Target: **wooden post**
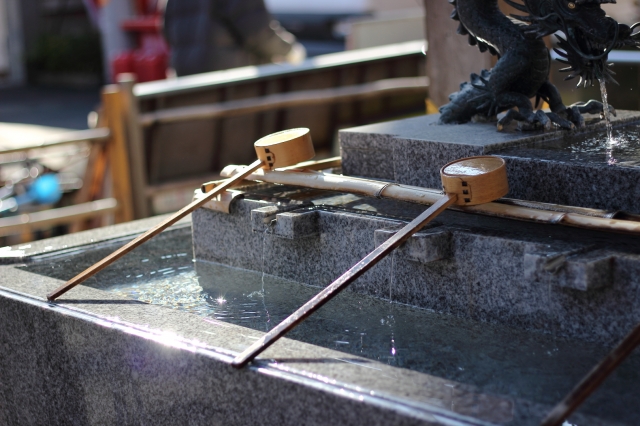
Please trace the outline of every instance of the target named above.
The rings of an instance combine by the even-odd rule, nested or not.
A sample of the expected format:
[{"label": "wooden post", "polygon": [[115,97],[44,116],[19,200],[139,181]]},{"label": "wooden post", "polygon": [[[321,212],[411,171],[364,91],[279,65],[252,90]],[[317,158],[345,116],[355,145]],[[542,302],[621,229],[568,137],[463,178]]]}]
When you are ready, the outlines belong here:
[{"label": "wooden post", "polygon": [[132,188],[135,217],[137,219],[145,218],[150,216],[150,211],[149,202],[146,193],[147,186],[146,161],[143,130],[140,123],[140,117],[137,99],[135,97],[133,90],[135,83],[135,76],[131,74],[121,74],[118,78],[118,82],[122,95],[123,102],[122,106],[123,110],[123,119],[126,131],[127,139],[126,138],[130,164],[131,186]]},{"label": "wooden post", "polygon": [[428,46],[427,59],[427,75],[430,79],[429,92],[430,100],[437,106],[441,106],[449,102],[448,98],[451,93],[458,91],[461,83],[469,80],[470,73],[478,73],[483,69],[490,69],[492,64],[490,53],[481,54],[477,47],[468,45],[467,37],[456,33],[458,23],[449,18],[453,8],[446,0],[424,0],[426,12],[426,26]]},{"label": "wooden post", "polygon": [[119,208],[115,215],[115,219],[116,223],[120,223],[130,221],[134,219],[134,205],[131,184],[129,155],[127,151],[126,138],[126,134],[124,124],[124,111],[123,107],[124,101],[122,92],[116,85],[109,85],[104,88],[102,94],[102,98],[105,114],[107,118],[107,125],[110,127],[111,137],[107,152],[113,183],[113,195],[118,200]]}]

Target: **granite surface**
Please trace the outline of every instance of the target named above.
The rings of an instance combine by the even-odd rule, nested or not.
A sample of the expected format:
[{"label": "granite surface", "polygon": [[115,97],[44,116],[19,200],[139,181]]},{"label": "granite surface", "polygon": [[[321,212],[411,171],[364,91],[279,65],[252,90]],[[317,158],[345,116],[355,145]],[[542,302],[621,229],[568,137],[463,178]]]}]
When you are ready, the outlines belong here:
[{"label": "granite surface", "polygon": [[[389,180],[400,183],[430,188],[441,188],[439,169],[449,162],[460,158],[481,155],[498,155],[507,159],[510,190],[509,197],[529,200],[640,213],[639,195],[640,167],[611,167],[605,162],[570,162],[558,157],[547,157],[524,147],[540,144],[559,143],[568,136],[575,138],[587,137],[603,129],[604,122],[591,122],[586,129],[569,133],[562,131],[544,131],[523,132],[515,130],[497,132],[493,123],[469,123],[461,125],[437,125],[438,114],[347,129],[339,132],[344,174],[348,175]],[[640,112],[620,111],[613,121],[614,126],[621,126],[640,121]]]},{"label": "granite surface", "polygon": [[[552,398],[542,403],[491,390],[491,378],[475,377],[475,383],[405,369],[284,338],[268,350],[249,368],[238,371],[230,367],[230,360],[263,334],[254,330],[113,295],[101,290],[102,282],[130,267],[126,259],[51,304],[43,297],[62,283],[54,271],[45,274],[25,266],[36,264],[46,267],[54,259],[123,243],[162,220],[161,217],[0,250],[0,424],[121,424],[418,425],[534,426],[549,411]],[[602,354],[640,321],[640,242],[634,237],[447,212],[355,282],[349,291],[427,309],[467,320],[576,340]],[[193,226],[193,253],[200,259],[319,286],[327,285],[426,208],[418,205],[333,193],[302,194],[279,187],[275,192],[263,187],[258,197],[247,194],[232,201],[229,214],[200,209],[168,233],[187,236]],[[431,116],[347,130],[341,134],[344,172],[438,189],[440,166],[459,157],[499,152],[508,153],[513,195],[523,193],[533,198],[550,194],[577,205],[639,211],[635,170],[608,174],[610,167],[584,171],[560,161],[535,158],[516,151],[524,145],[557,139],[562,133],[497,133],[493,125],[435,126]],[[639,360],[634,358],[590,400],[596,404],[571,416],[571,425],[634,425],[638,417]],[[580,366],[564,365],[550,352],[548,375],[581,376]],[[594,201],[598,180],[630,195],[618,205],[608,193]],[[554,174],[574,175],[565,185],[592,186],[584,193],[582,188],[553,191]],[[621,112],[617,124],[639,120],[638,113]],[[488,355],[508,364],[510,351],[495,350]],[[536,182],[547,191],[536,192]],[[573,384],[563,383],[563,393]]]},{"label": "granite surface", "polygon": [[506,160],[510,189],[507,197],[574,206],[602,209],[614,212],[621,211],[640,213],[640,167],[612,167],[605,163],[595,164],[579,164],[559,160],[542,158],[531,155],[530,150],[514,150],[495,152]]},{"label": "granite surface", "polygon": [[[27,262],[35,256],[49,254],[61,255],[67,252],[72,252],[87,246],[95,246],[97,244],[110,244],[112,241],[124,238],[128,240],[133,233],[140,232],[141,226],[147,226],[150,228],[166,219],[170,215],[160,215],[141,221],[135,221],[113,226],[99,228],[92,230],[80,232],[58,237],[35,241],[12,247],[6,247],[0,248],[0,265],[13,264],[19,264]],[[191,219],[190,215],[176,223],[175,227],[191,227]]]},{"label": "granite surface", "polygon": [[[474,320],[499,324],[611,345],[623,338],[640,320],[640,313],[634,307],[639,303],[640,273],[640,241],[633,237],[471,215],[448,211],[352,284],[350,290],[388,299],[392,278],[394,301]],[[292,210],[281,200],[277,208],[290,210],[280,214],[266,201],[252,200],[248,193],[245,198],[234,203],[229,216],[203,209],[194,213],[194,253],[197,258],[235,267],[259,271],[290,280],[325,287],[365,256],[407,221],[418,215],[425,207],[404,203],[360,197],[352,197],[349,210],[321,205]],[[266,211],[271,211],[268,220],[256,219]]]},{"label": "granite surface", "polygon": [[[280,340],[249,368],[239,371],[230,367],[231,358],[250,345],[262,333],[241,327],[116,296],[95,288],[78,286],[54,303],[48,303],[43,296],[60,285],[63,281],[24,268],[23,264],[0,266],[0,317],[3,325],[0,341],[0,423],[9,425],[36,424],[146,424],[171,425],[175,424],[356,425],[477,425],[504,424],[519,418],[530,418],[530,409],[537,415],[549,407],[524,406],[517,412],[511,400],[479,392],[474,387],[352,356],[287,339]],[[56,241],[58,250],[48,249],[46,255],[22,258],[26,262],[42,262],[80,250],[115,243],[110,236],[145,230],[159,220],[155,218]],[[169,232],[188,233],[188,227],[182,225]],[[53,247],[53,241],[45,241],[46,247]]]},{"label": "granite surface", "polygon": [[[262,332],[120,297],[100,290],[100,279],[92,287],[78,286],[55,303],[48,303],[43,296],[63,282],[21,264],[0,266],[0,317],[4,326],[0,334],[0,424],[234,424],[441,425],[536,425],[550,406],[478,389],[475,385],[400,368],[284,338],[266,352],[249,368],[238,372],[229,366],[232,357],[250,345]],[[229,243],[246,242],[238,250],[253,249],[239,261],[261,267],[264,250],[278,249],[278,243],[322,240],[339,250],[339,268],[350,262],[351,254],[371,249],[422,206],[400,205],[391,219],[381,214],[383,200],[369,200],[335,195],[339,200],[351,199],[352,211],[293,209],[278,201],[288,219],[301,221],[272,235],[278,224],[270,222],[256,233],[251,228],[251,209],[270,207],[268,201],[236,200],[229,215],[198,210],[195,238],[215,238],[215,253],[229,252],[220,258],[232,259]],[[450,222],[458,220],[456,214],[425,230],[391,260],[399,272],[411,264],[426,266],[446,261],[461,242]],[[43,242],[47,253],[21,259],[28,265],[46,265],[48,261],[83,251],[124,242],[126,232],[141,232],[160,219],[151,219],[70,238]],[[617,389],[628,382],[617,380],[616,388],[604,390],[594,397],[605,408],[615,404],[619,420],[602,421],[599,416],[580,412],[570,420],[579,425],[633,425],[624,419],[634,415],[634,405]],[[634,254],[619,257],[628,275],[620,280],[630,283],[638,273]],[[276,257],[266,256],[271,271],[291,271],[276,252]],[[389,293],[383,283],[378,289],[359,282],[359,291]],[[420,248],[427,241],[437,242],[439,248],[423,255]],[[168,232],[188,236],[189,227],[187,222]],[[320,258],[307,262],[312,271],[327,266]],[[339,244],[337,239],[355,226],[360,231],[351,233],[349,241]],[[632,253],[633,241],[621,241],[621,247]],[[584,234],[571,243],[579,245],[592,237]],[[158,252],[181,250],[166,239],[168,246]],[[303,253],[294,254],[288,260],[304,261]],[[433,291],[420,282],[418,292]],[[114,267],[112,274],[119,274],[127,266]],[[398,284],[405,280],[396,274],[394,281]],[[341,229],[330,222],[338,217]],[[399,299],[403,298],[401,287],[397,287]],[[260,260],[251,263],[251,255]]]}]

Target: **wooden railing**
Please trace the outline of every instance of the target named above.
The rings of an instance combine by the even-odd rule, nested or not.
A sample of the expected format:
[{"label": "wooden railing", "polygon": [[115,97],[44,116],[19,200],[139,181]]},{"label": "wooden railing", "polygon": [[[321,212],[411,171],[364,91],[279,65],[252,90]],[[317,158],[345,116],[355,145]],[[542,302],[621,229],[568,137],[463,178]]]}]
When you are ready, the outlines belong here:
[{"label": "wooden railing", "polygon": [[[180,201],[194,189],[191,185],[194,179],[213,180],[226,164],[243,164],[253,161],[253,142],[264,135],[287,128],[306,127],[311,129],[316,150],[326,156],[332,152],[338,129],[424,112],[424,104],[429,84],[424,75],[424,42],[410,42],[357,51],[344,52],[312,58],[298,65],[269,65],[233,69],[156,82],[136,84],[133,76],[122,75],[113,91],[120,94],[122,124],[119,132],[126,141],[134,218],[141,218],[164,212],[157,210],[159,205],[167,205],[166,200]],[[154,202],[159,196],[163,203]],[[169,192],[161,195],[161,188]]]},{"label": "wooden railing", "polygon": [[311,127],[315,145],[328,154],[338,128],[362,124],[407,113],[423,111],[428,82],[424,74],[424,42],[413,42],[311,58],[299,65],[270,65],[242,68],[150,83],[135,84],[135,76],[121,75],[117,84],[104,87],[98,128],[55,136],[37,145],[0,151],[0,157],[25,152],[25,157],[34,157],[52,147],[88,142],[91,148],[84,184],[75,197],[76,205],[0,219],[0,236],[31,231],[61,224],[72,224],[72,230],[83,229],[78,224],[92,218],[105,217],[110,219],[102,223],[120,223],[178,209],[187,203],[194,190],[203,182],[217,178],[220,169],[230,163],[242,164],[246,158],[254,155],[252,144],[260,136],[290,127]]}]

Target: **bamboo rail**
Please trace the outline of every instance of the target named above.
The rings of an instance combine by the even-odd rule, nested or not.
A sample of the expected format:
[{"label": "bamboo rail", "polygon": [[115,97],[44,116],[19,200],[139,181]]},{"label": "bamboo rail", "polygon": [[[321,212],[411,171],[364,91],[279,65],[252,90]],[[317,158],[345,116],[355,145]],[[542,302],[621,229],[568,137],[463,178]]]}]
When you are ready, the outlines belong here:
[{"label": "bamboo rail", "polygon": [[[614,213],[598,210],[531,202],[526,202],[528,207],[513,204],[508,198],[504,203],[499,201],[475,206],[465,207],[453,206],[449,209],[495,217],[575,227],[594,230],[600,230],[640,235],[640,221],[616,219],[610,218]],[[319,172],[282,171],[278,170],[270,171],[259,170],[244,179],[249,180],[353,193],[368,196],[386,198],[428,205],[435,203],[442,195],[441,191],[413,186]],[[241,166],[229,166],[222,170],[221,176],[233,176]]]},{"label": "bamboo rail", "polygon": [[382,94],[399,94],[425,92],[428,85],[428,79],[424,77],[408,77],[382,80],[366,84],[324,89],[299,91],[287,93],[269,95],[257,98],[242,99],[212,104],[165,109],[155,112],[141,114],[139,121],[141,125],[147,127],[157,123],[166,123],[224,117],[261,112],[279,108],[288,108],[321,104],[351,100],[361,100],[378,96]]}]

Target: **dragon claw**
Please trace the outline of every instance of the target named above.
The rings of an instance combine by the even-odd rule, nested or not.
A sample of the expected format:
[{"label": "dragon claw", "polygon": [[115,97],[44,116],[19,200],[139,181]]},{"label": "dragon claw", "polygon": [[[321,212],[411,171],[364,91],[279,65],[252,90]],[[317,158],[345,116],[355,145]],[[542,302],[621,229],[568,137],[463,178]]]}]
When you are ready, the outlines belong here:
[{"label": "dragon claw", "polygon": [[[602,120],[604,117],[604,103],[597,101],[591,100],[586,103],[576,103],[568,107],[566,111],[569,119],[581,128],[585,128],[584,119],[581,114],[599,114]],[[617,111],[612,105],[608,105],[609,113],[615,117],[617,116]]]},{"label": "dragon claw", "polygon": [[[541,110],[534,111],[520,112],[515,109],[510,109],[505,113],[503,117],[498,120],[497,127],[497,131],[503,131],[506,126],[512,122],[516,121],[520,130],[533,130],[542,128],[546,131],[552,130],[554,122],[555,123],[562,126],[571,123],[565,120],[564,121],[552,113],[548,114]],[[561,120],[561,124],[557,122]]]}]

